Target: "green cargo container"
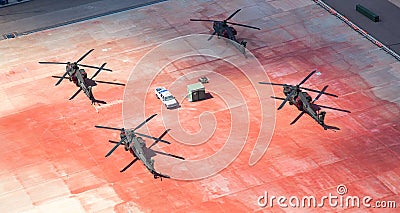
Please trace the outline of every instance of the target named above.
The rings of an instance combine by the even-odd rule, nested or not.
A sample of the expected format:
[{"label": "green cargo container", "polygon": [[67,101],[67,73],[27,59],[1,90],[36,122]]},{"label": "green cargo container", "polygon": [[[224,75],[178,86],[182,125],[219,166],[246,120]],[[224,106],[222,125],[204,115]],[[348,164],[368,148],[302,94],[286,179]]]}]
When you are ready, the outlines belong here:
[{"label": "green cargo container", "polygon": [[206,99],[205,88],[201,82],[193,84],[187,86],[188,94],[188,100],[191,102],[202,100]]},{"label": "green cargo container", "polygon": [[365,16],[375,22],[379,22],[379,16],[374,13],[365,7],[359,4],[357,4],[356,7],[356,11],[357,11]]}]

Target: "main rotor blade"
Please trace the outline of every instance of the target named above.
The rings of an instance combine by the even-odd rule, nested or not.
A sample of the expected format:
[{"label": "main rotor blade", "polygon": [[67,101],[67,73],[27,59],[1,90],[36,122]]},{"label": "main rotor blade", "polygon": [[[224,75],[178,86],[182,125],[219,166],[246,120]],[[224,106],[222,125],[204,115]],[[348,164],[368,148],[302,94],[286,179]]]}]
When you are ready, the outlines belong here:
[{"label": "main rotor blade", "polygon": [[328,85],[324,86],[324,87],[321,91],[315,98],[311,103],[313,103],[319,99],[328,87]]},{"label": "main rotor blade", "polygon": [[239,9],[233,13],[226,19],[225,20],[225,21],[229,20],[234,16],[240,11],[242,10],[240,9]]},{"label": "main rotor blade", "polygon": [[[158,140],[161,140],[170,130],[171,129],[166,129],[168,130],[165,130],[163,134],[158,137]],[[152,144],[148,147],[149,149],[158,143],[160,141],[154,141],[156,142],[152,142],[154,143]]]},{"label": "main rotor blade", "polygon": [[[76,65],[89,68],[97,69],[101,68],[99,67],[88,65],[82,64],[78,64]],[[104,68],[103,70],[111,72],[113,71],[110,69]]]},{"label": "main rotor blade", "polygon": [[198,19],[190,19],[190,21],[200,21],[213,22],[219,22],[216,20],[212,20]]},{"label": "main rotor blade", "polygon": [[67,77],[57,76],[51,76],[51,77],[60,79],[61,78],[67,79]]},{"label": "main rotor blade", "polygon": [[134,131],[140,128],[141,127],[153,118],[158,114],[154,114],[152,115],[140,124],[135,128],[132,130]]},{"label": "main rotor blade", "polygon": [[[313,92],[319,93],[322,91],[306,88],[302,87],[298,87],[301,89]],[[324,95],[326,95],[334,97],[339,97],[337,95],[329,93],[323,92]]]},{"label": "main rotor blade", "polygon": [[[67,62],[38,62],[41,64],[67,64]],[[89,68],[98,69],[99,69],[99,67],[88,65],[82,64],[78,64],[76,65]],[[103,70],[111,72],[113,71],[110,69],[104,68]]]},{"label": "main rotor blade", "polygon": [[131,166],[139,159],[137,157],[126,166],[121,170],[120,171],[120,172],[124,172],[125,171]]},{"label": "main rotor blade", "polygon": [[74,95],[69,98],[69,100],[71,100],[77,96],[82,90],[82,88],[80,88]]},{"label": "main rotor blade", "polygon": [[291,92],[284,100],[278,108],[279,111],[285,104],[293,94],[295,92],[294,88]]},{"label": "main rotor blade", "polygon": [[66,76],[68,73],[68,71],[66,71],[63,75],[57,82],[55,85],[55,86],[59,85]]},{"label": "main rotor blade", "polygon": [[310,74],[303,79],[298,85],[299,86],[309,79],[316,71],[317,70],[313,70]]},{"label": "main rotor blade", "polygon": [[265,82],[259,82],[259,84],[264,84],[278,86],[290,86],[292,85],[282,84],[277,83]]},{"label": "main rotor blade", "polygon": [[40,64],[67,64],[67,62],[37,62]]},{"label": "main rotor blade", "polygon": [[126,84],[113,82],[101,81],[95,80],[95,82],[99,83],[110,84],[122,86],[126,86],[124,85]]},{"label": "main rotor blade", "polygon": [[285,100],[285,98],[278,97],[272,96],[271,97],[271,98],[281,100]]},{"label": "main rotor blade", "polygon": [[243,27],[250,28],[260,30],[262,30],[260,28],[248,25],[241,24],[232,22],[225,22],[233,25],[242,26]]},{"label": "main rotor blade", "polygon": [[[111,140],[108,141],[108,142],[116,144],[119,143],[119,142]],[[123,143],[122,143],[123,145],[125,144]]]},{"label": "main rotor blade", "polygon": [[306,113],[303,111],[289,124],[292,125],[298,121],[302,116],[302,115]]},{"label": "main rotor blade", "polygon": [[117,147],[123,143],[123,140],[119,141],[105,156],[106,157],[107,157],[113,153],[116,149]]},{"label": "main rotor blade", "polygon": [[135,132],[135,134],[136,134],[140,136],[152,139],[156,141],[159,141],[165,143],[170,144],[170,142],[164,140],[154,137],[144,134]]},{"label": "main rotor blade", "polygon": [[94,50],[95,49],[92,49],[90,50],[80,58],[75,62],[78,63],[82,60]]},{"label": "main rotor blade", "polygon": [[186,159],[180,156],[175,155],[167,153],[154,150],[153,150],[155,153],[163,155],[172,157],[177,158],[183,160],[184,160]]},{"label": "main rotor blade", "polygon": [[317,106],[323,108],[332,109],[330,110],[335,110],[343,112],[352,113],[348,110],[345,110],[337,108],[327,106],[314,104]]},{"label": "main rotor blade", "polygon": [[122,131],[122,128],[107,127],[105,126],[96,125],[95,127],[98,128],[107,129],[111,130],[115,130]]},{"label": "main rotor blade", "polygon": [[92,79],[93,79],[99,74],[106,64],[107,63],[103,63],[101,66],[91,78]]}]

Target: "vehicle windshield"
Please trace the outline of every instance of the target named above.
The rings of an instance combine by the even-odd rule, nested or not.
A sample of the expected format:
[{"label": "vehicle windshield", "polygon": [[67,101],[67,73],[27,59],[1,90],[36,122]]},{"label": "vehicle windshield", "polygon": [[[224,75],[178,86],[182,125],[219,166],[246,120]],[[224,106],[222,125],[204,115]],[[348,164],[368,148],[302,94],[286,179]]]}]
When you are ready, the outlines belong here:
[{"label": "vehicle windshield", "polygon": [[163,99],[166,101],[173,100],[175,98],[172,96],[168,96]]}]

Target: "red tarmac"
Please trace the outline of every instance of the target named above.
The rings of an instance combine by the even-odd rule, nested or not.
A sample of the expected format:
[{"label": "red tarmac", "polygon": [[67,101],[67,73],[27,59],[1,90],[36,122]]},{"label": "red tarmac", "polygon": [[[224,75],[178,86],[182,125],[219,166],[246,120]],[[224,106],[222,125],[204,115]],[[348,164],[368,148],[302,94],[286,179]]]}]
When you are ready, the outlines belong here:
[{"label": "red tarmac", "polygon": [[[342,183],[347,187],[349,196],[371,196],[374,201],[396,201],[400,206],[400,129],[399,62],[376,47],[311,1],[249,1],[170,1],[12,39],[0,41],[0,95],[1,99],[0,116],[0,212],[230,212],[268,211],[275,212],[311,211],[316,212],[335,211],[379,212],[383,209],[371,208],[367,209],[332,207],[326,202],[324,208],[281,208],[276,204],[262,208],[257,205],[257,199],[267,191],[269,196],[315,196],[319,201],[322,196],[337,195],[336,187]],[[258,59],[272,82],[296,84],[315,68],[321,73],[308,79],[304,86],[318,90],[329,84],[328,92],[338,94],[339,98],[323,96],[317,101],[321,104],[351,110],[350,114],[327,110],[326,124],[341,127],[340,132],[325,131],[308,116],[303,116],[294,126],[288,124],[299,114],[295,107],[287,105],[276,113],[275,130],[268,150],[255,165],[249,166],[249,159],[260,132],[266,131],[260,125],[263,118],[271,118],[261,104],[271,104],[267,88],[251,81],[237,69],[221,62],[208,62],[206,57],[194,57],[180,60],[169,65],[155,77],[145,97],[131,95],[132,100],[144,100],[144,112],[138,116],[132,115],[132,126],[144,120],[143,115],[160,114],[147,124],[148,132],[157,138],[167,127],[172,129],[164,139],[171,141],[171,145],[159,144],[157,148],[193,160],[203,159],[219,151],[231,134],[238,146],[244,145],[243,149],[233,162],[217,174],[198,180],[165,179],[161,182],[153,177],[139,161],[124,173],[118,172],[134,158],[120,147],[108,158],[103,157],[112,147],[108,140],[118,140],[119,132],[96,129],[94,125],[124,127],[122,105],[125,88],[111,85],[99,85],[93,90],[95,97],[109,103],[98,107],[98,114],[83,93],[71,101],[67,100],[76,90],[75,86],[67,81],[55,88],[52,75],[61,75],[65,69],[63,65],[39,65],[37,61],[74,61],[91,48],[96,49],[83,63],[98,66],[105,62],[115,72],[102,72],[95,79],[110,81],[127,82],[131,72],[140,59],[153,48],[167,40],[194,33],[209,34],[211,23],[190,23],[189,18],[224,18],[238,8],[243,8],[232,20],[259,27],[261,31],[237,27],[239,40],[247,40],[249,49]],[[198,75],[191,72],[200,70],[215,72],[208,75],[210,83],[204,85],[213,97],[204,101],[191,103],[184,99],[186,85],[197,81]],[[160,85],[168,87],[182,104],[180,109],[169,111],[154,96],[152,89]],[[163,156],[155,156],[155,166],[162,172],[177,178],[187,165]],[[231,118],[234,110],[242,111],[242,120],[248,112],[249,124],[233,127]],[[147,91],[140,79],[151,77],[148,73],[134,73],[130,81],[138,90]],[[196,134],[205,141],[197,145],[184,144],[180,137],[190,137],[184,134]],[[193,176],[218,163],[210,160],[210,164],[189,169]],[[229,82],[234,85],[242,97],[223,92]],[[241,131],[231,132],[231,128],[250,129],[245,139],[239,140]],[[171,113],[179,114],[179,123],[171,124],[174,118]],[[281,88],[275,87],[275,96],[283,96]],[[236,51],[232,45],[226,44],[229,51]],[[177,165],[162,165],[170,160]],[[233,100],[234,106],[228,104],[225,100]],[[179,51],[171,48],[171,55]],[[233,151],[238,147],[228,147]],[[96,71],[88,70],[89,75]]]}]

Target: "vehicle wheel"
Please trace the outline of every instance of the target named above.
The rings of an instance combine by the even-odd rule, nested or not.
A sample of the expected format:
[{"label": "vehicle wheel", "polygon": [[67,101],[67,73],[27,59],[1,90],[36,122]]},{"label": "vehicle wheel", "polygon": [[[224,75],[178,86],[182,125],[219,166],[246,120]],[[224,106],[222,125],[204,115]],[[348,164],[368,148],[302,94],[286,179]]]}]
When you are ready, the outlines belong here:
[{"label": "vehicle wheel", "polygon": [[155,95],[158,100],[160,98],[156,95]]}]

